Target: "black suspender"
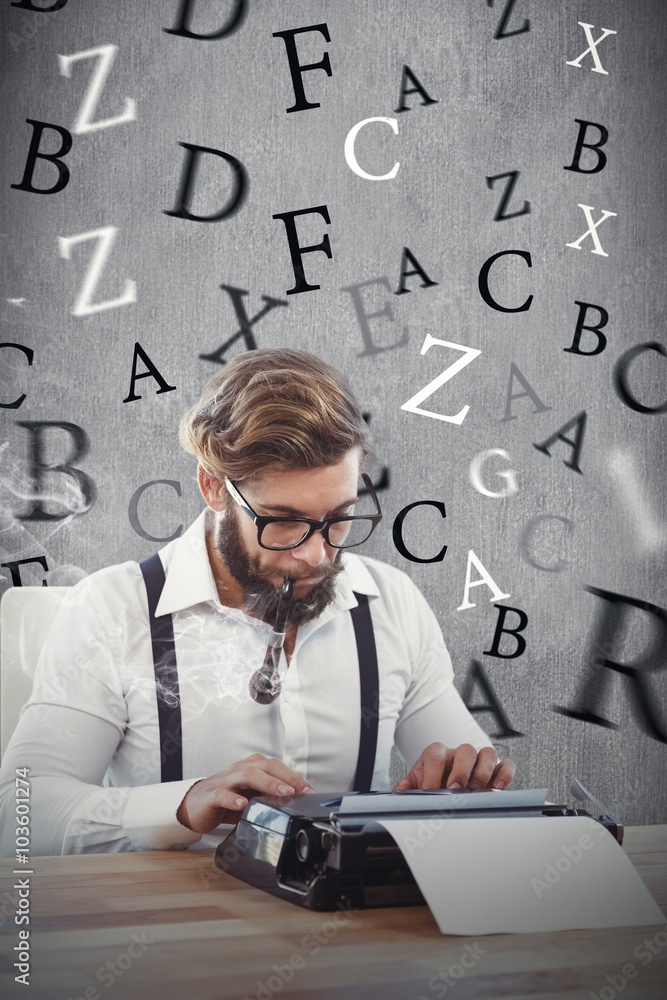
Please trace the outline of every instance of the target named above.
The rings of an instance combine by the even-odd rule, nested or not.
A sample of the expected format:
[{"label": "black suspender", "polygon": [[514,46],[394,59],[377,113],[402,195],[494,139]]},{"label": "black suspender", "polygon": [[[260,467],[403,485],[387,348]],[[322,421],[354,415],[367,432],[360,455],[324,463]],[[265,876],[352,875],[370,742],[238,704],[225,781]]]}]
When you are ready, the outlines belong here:
[{"label": "black suspender", "polygon": [[[164,571],[159,555],[155,554],[139,564],[147,590],[160,736],[162,782],[180,780],[183,776],[182,753],[182,732],[179,687],[172,618],[170,614],[156,618],[155,612],[165,581]],[[370,791],[376,755],[379,714],[379,679],[376,647],[367,595],[354,592],[358,605],[350,610],[357,647],[360,676],[360,743],[354,785],[354,791]]]},{"label": "black suspender", "polygon": [[159,725],[161,757],[161,782],[181,780],[183,775],[180,697],[172,618],[170,614],[156,618],[155,612],[165,581],[165,573],[158,553],[139,564],[147,590]]},{"label": "black suspender", "polygon": [[351,616],[354,629],[359,663],[361,712],[360,717],[360,744],[353,790],[361,792],[370,791],[375,762],[379,717],[379,679],[376,647],[367,594],[354,593],[358,602],[357,606],[351,609]]}]

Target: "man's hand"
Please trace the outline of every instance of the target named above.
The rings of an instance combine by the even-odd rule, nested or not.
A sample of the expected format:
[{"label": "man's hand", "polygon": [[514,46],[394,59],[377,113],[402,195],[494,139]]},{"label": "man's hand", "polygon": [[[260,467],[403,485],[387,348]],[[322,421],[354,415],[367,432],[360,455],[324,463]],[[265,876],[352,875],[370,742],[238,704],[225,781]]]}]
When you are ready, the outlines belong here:
[{"label": "man's hand", "polygon": [[478,753],[471,744],[463,744],[456,748],[447,748],[441,743],[432,743],[424,750],[407,775],[396,784],[396,790],[449,788],[454,789],[467,787],[473,789],[505,788],[513,779],[516,765],[511,759],[498,760],[496,752],[492,747],[484,747]]},{"label": "man's hand", "polygon": [[260,754],[254,754],[210,777],[200,780],[189,789],[177,812],[177,820],[192,831],[203,834],[212,830],[221,823],[237,823],[250,795],[256,794],[285,796],[316,792],[303,778],[278,759],[270,759]]}]

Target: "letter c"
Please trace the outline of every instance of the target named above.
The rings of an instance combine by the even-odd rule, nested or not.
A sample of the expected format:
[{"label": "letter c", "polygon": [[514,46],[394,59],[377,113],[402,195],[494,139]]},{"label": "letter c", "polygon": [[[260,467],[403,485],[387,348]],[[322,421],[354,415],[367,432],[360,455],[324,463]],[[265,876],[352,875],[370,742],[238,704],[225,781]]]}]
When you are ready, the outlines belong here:
[{"label": "letter c", "polygon": [[389,172],[383,175],[373,175],[366,172],[360,167],[356,158],[354,147],[356,138],[360,130],[370,122],[383,122],[389,124],[394,134],[398,134],[398,124],[396,119],[384,117],[372,117],[357,123],[347,134],[344,146],[344,153],[346,161],[351,170],[363,179],[377,181],[394,179],[401,164],[397,161]]},{"label": "letter c", "polygon": [[649,407],[637,401],[630,391],[627,384],[627,370],[630,363],[635,357],[646,351],[653,351],[667,358],[667,352],[662,344],[658,342],[649,342],[632,347],[622,354],[615,366],[613,375],[615,388],[618,396],[626,406],[640,413],[662,413],[667,412],[667,402],[659,406]]},{"label": "letter c", "polygon": [[515,255],[520,257],[526,261],[528,267],[532,268],[532,260],[529,252],[520,250],[506,250],[495,254],[485,261],[479,273],[478,282],[479,291],[484,301],[492,308],[498,311],[508,313],[513,313],[523,311],[528,311],[533,299],[532,293],[521,306],[512,308],[500,305],[491,295],[488,285],[488,276],[491,268],[495,261],[501,257],[508,255]]},{"label": "letter c", "polygon": [[[34,354],[33,350],[24,346],[19,344],[7,342],[0,344],[0,349],[8,347],[14,348],[23,352],[28,359],[28,366],[32,366]],[[11,403],[0,403],[0,408],[15,409],[19,409],[26,397],[25,393]]]},{"label": "letter c", "polygon": [[164,537],[153,536],[144,530],[139,521],[138,510],[139,499],[148,488],[159,484],[163,484],[172,487],[180,498],[182,494],[180,482],[168,480],[154,480],[146,483],[139,487],[131,497],[128,507],[128,515],[131,526],[139,536],[148,540],[156,542],[168,542],[173,540],[180,536],[183,530],[183,526],[181,523],[170,536]]},{"label": "letter c", "polygon": [[411,561],[421,563],[432,563],[442,561],[447,550],[447,545],[443,545],[441,549],[435,556],[427,558],[422,558],[414,555],[407,548],[403,539],[402,527],[406,516],[413,508],[421,506],[431,506],[438,510],[443,518],[446,518],[445,506],[443,502],[431,500],[424,500],[411,503],[402,509],[396,517],[393,526],[393,537],[394,545],[402,556]]},{"label": "letter c", "polygon": [[521,536],[520,548],[525,559],[535,569],[547,572],[561,572],[567,564],[567,560],[559,559],[554,565],[548,566],[539,563],[531,552],[530,547],[536,530],[544,521],[558,521],[566,526],[566,534],[571,536],[574,526],[569,519],[559,515],[542,514],[535,516],[528,521]]}]

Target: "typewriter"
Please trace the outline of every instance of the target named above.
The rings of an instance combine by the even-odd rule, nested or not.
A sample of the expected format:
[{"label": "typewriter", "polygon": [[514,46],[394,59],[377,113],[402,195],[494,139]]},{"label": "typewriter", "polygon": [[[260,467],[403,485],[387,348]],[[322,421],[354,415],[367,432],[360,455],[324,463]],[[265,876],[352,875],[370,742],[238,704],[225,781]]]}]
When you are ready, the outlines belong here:
[{"label": "typewriter", "polygon": [[[238,824],[218,846],[214,861],[219,868],[245,882],[278,897],[313,910],[356,909],[425,903],[423,896],[399,848],[378,820],[402,818],[418,819],[439,824],[465,818],[536,816],[592,816],[586,809],[545,803],[546,789],[490,791],[462,790],[455,792],[446,790],[356,793],[320,793],[289,797],[258,797],[250,800]],[[602,813],[597,819],[620,844],[624,830],[616,817],[575,780],[570,787],[575,799],[592,802]]]}]

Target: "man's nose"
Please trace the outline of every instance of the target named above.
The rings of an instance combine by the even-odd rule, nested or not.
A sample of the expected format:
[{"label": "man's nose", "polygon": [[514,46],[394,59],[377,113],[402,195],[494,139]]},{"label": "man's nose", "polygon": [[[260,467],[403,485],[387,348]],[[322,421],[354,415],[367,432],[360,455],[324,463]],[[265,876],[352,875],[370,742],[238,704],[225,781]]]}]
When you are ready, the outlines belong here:
[{"label": "man's nose", "polygon": [[328,557],[326,545],[322,532],[318,530],[314,532],[308,540],[292,550],[293,557],[301,561],[305,562],[310,566],[315,568],[325,562]]}]

